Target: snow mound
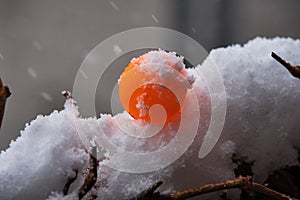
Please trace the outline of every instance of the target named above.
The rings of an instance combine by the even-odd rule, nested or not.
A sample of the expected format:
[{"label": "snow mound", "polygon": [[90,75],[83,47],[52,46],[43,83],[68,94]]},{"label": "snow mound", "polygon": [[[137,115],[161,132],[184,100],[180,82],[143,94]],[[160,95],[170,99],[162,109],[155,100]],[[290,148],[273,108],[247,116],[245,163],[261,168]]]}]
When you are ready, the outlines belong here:
[{"label": "snow mound", "polygon": [[25,129],[21,132],[21,136],[11,143],[9,148],[0,154],[0,199],[42,199],[48,196],[51,191],[61,191],[69,176],[74,176],[73,169],[81,170],[86,162],[88,161],[89,157],[79,139],[73,122],[74,111],[71,100],[68,100],[65,105],[65,109],[59,112],[55,111],[48,116],[39,116],[29,124],[27,124]]}]

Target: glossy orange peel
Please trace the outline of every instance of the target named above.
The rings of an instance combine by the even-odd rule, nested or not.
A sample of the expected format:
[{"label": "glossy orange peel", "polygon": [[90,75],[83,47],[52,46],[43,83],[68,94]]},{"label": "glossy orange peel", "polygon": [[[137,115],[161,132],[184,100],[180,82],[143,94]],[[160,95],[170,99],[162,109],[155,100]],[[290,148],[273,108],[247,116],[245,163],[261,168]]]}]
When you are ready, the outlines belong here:
[{"label": "glossy orange peel", "polygon": [[147,121],[151,121],[149,111],[152,106],[158,104],[164,108],[166,115],[166,121],[171,121],[179,117],[181,108],[184,101],[187,89],[190,88],[191,81],[188,81],[188,76],[184,66],[182,57],[178,57],[175,53],[171,53],[160,50],[158,51],[152,51],[132,60],[121,75],[119,81],[119,95],[121,103],[126,111],[134,118]]}]

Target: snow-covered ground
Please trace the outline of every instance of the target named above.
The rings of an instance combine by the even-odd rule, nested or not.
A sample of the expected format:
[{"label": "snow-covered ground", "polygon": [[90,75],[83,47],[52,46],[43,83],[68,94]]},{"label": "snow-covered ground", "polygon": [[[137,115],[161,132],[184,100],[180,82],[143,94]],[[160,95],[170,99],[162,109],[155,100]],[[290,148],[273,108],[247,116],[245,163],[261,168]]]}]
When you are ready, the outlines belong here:
[{"label": "snow-covered ground", "polygon": [[[271,58],[270,53],[274,51],[293,64],[300,64],[300,40],[295,40],[288,38],[277,38],[271,39],[257,38],[242,46],[238,45],[212,50],[205,62],[193,69],[187,69],[188,73],[196,78],[193,86],[198,98],[201,111],[201,117],[197,135],[193,143],[186,153],[177,161],[166,167],[153,172],[137,174],[123,172],[111,169],[101,162],[98,171],[98,180],[95,186],[103,184],[104,178],[106,183],[104,187],[94,189],[90,192],[98,195],[98,199],[122,199],[134,196],[151,185],[158,180],[166,181],[160,190],[167,192],[235,178],[233,170],[236,166],[231,159],[233,153],[246,157],[251,161],[255,161],[253,167],[254,179],[258,182],[263,182],[273,170],[286,165],[298,164],[296,148],[300,148],[300,105],[300,81],[289,74],[287,70]],[[162,133],[149,141],[131,138],[121,134],[116,123],[125,123],[127,128],[132,128],[132,132],[141,132],[140,127],[125,112],[115,116],[103,115],[99,118],[81,118],[79,112],[72,99],[68,99],[65,104],[65,109],[61,111],[55,111],[48,116],[39,116],[24,128],[19,138],[12,142],[7,150],[0,153],[0,199],[76,199],[76,193],[83,182],[83,175],[79,173],[78,178],[70,189],[70,195],[63,197],[61,193],[68,177],[74,176],[73,169],[77,169],[81,172],[88,166],[89,158],[79,132],[91,137],[103,132],[113,141],[129,150],[146,152],[162,146],[171,141],[174,133],[171,129],[177,125],[163,129]],[[219,141],[210,153],[203,159],[198,159],[198,152],[210,120],[210,102],[209,97],[217,94],[209,94],[207,87],[200,72],[211,66],[212,62],[218,67],[224,82],[227,98],[227,113],[224,127]],[[193,106],[187,106],[187,112],[193,113]],[[119,161],[126,163],[126,157]],[[209,198],[219,193],[205,196]],[[231,193],[232,197],[237,194]]]}]

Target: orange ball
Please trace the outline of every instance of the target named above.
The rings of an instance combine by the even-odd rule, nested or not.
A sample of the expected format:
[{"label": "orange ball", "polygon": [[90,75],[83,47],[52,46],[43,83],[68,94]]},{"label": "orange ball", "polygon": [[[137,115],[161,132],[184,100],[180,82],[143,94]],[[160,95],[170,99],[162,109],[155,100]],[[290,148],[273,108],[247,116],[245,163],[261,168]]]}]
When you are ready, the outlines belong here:
[{"label": "orange ball", "polygon": [[[169,77],[165,81],[158,72],[162,67],[170,71],[168,75],[176,74],[173,76],[180,76],[183,81],[187,76],[184,70],[176,70],[176,66],[172,66],[172,62],[162,62],[165,64],[157,63],[147,63],[144,56],[149,56],[149,53],[132,60],[121,75],[119,81],[119,95],[121,103],[126,111],[134,118],[149,121],[151,120],[149,113],[150,108],[154,105],[158,104],[164,108],[166,115],[166,121],[171,121],[177,118],[180,114],[181,106],[184,100],[187,88],[189,88],[184,84],[183,84],[175,78],[173,79]],[[158,69],[158,71],[152,70],[153,68]],[[165,52],[162,55],[169,53]]]}]

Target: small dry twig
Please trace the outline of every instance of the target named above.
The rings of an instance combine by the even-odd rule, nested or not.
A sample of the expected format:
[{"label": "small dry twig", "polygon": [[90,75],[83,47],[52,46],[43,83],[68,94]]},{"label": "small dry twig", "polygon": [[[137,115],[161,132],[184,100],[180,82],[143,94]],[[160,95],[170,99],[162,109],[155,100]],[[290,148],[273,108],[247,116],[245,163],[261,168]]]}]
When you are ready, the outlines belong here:
[{"label": "small dry twig", "polygon": [[295,66],[289,63],[284,60],[274,52],[272,52],[271,56],[277,61],[285,67],[290,73],[292,75],[295,77],[300,79],[300,66]]},{"label": "small dry twig", "polygon": [[[97,159],[94,155],[96,155],[97,147],[93,148],[91,153],[89,153],[90,159],[90,166],[88,169],[88,171],[83,184],[79,190],[78,193],[78,198],[81,199],[92,189],[95,184],[97,180],[97,170],[99,163],[105,159],[105,157],[98,160]],[[72,183],[76,180],[78,172],[78,170],[73,170],[76,172],[76,176],[72,178],[69,178],[63,190],[63,194],[66,195]],[[62,91],[62,95],[67,99],[73,99],[71,92],[67,91]]]},{"label": "small dry twig", "polygon": [[71,92],[64,90],[63,92],[62,90],[62,95],[67,99],[72,99],[73,98]]},{"label": "small dry twig", "polygon": [[[97,171],[98,165],[101,160],[98,161],[96,157],[95,156],[94,157],[95,153],[90,153],[90,167],[89,167],[87,175],[82,186],[79,190],[78,195],[79,199],[82,199],[92,188],[95,184],[97,180]],[[96,148],[94,148],[93,151],[96,151]]]},{"label": "small dry twig", "polygon": [[75,174],[75,176],[73,177],[69,177],[66,184],[65,185],[63,191],[63,195],[67,195],[69,189],[71,185],[77,178],[78,174],[78,170],[74,170]]},{"label": "small dry twig", "polygon": [[143,192],[135,198],[130,200],[152,200],[156,199],[163,200],[161,199],[168,200],[183,200],[191,198],[200,195],[213,192],[235,188],[239,188],[243,190],[247,190],[257,192],[276,199],[281,200],[297,200],[284,194],[277,192],[266,187],[260,184],[252,182],[252,177],[249,176],[245,177],[241,176],[235,179],[223,182],[214,184],[210,184],[202,186],[197,188],[184,190],[184,191],[167,194],[161,194],[155,191],[162,183],[161,181],[156,183],[151,187]]},{"label": "small dry twig", "polygon": [[4,85],[3,84],[1,78],[0,79],[0,129],[1,127],[2,122],[5,109],[6,100],[11,94],[11,93],[8,87]]}]

